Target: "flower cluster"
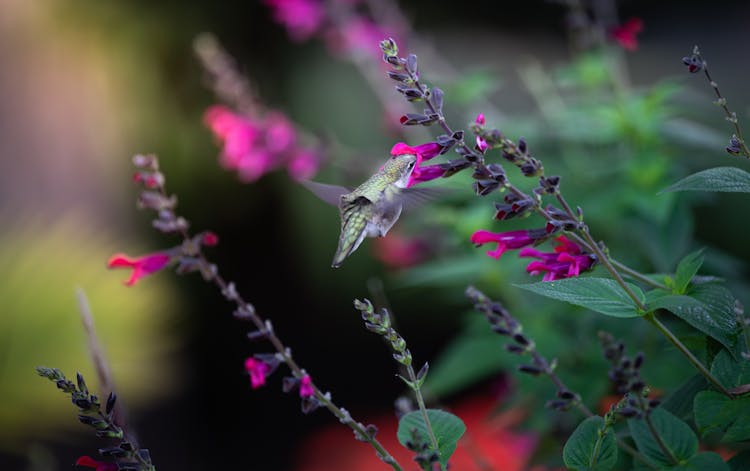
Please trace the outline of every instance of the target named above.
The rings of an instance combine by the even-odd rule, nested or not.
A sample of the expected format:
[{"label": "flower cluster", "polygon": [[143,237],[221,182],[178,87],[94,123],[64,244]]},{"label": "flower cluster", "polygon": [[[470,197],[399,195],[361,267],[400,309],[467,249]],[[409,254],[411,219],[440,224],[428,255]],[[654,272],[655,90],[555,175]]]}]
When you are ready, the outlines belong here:
[{"label": "flower cluster", "polygon": [[310,179],[317,171],[320,161],[319,155],[314,151],[297,145],[297,135],[293,124],[285,115],[277,111],[268,112],[261,118],[253,118],[237,113],[224,105],[214,105],[207,110],[204,117],[206,124],[223,146],[220,157],[220,161],[223,167],[237,172],[241,180],[247,182],[255,181],[267,173],[281,167],[286,167],[293,179],[300,180]]},{"label": "flower cluster", "polygon": [[[358,0],[352,0],[333,2],[326,2],[322,0],[264,0],[265,4],[270,8],[274,21],[284,26],[292,40],[300,42],[308,40],[316,36],[323,39],[330,53],[336,55],[365,53],[371,55],[379,55],[377,45],[381,38],[388,35],[379,24],[375,22],[367,15],[356,10]],[[335,3],[330,6],[326,3]]]},{"label": "flower cluster", "polygon": [[538,275],[544,273],[543,281],[551,281],[562,278],[577,277],[581,273],[592,269],[596,260],[593,254],[585,253],[580,246],[561,235],[554,240],[558,243],[551,253],[542,252],[530,246],[540,243],[548,238],[550,233],[545,229],[535,229],[531,230],[521,230],[498,233],[482,230],[476,231],[470,238],[471,242],[478,246],[490,243],[497,243],[496,249],[487,252],[488,256],[498,259],[509,249],[520,249],[518,257],[529,257],[538,259],[527,264],[526,271],[531,275]]}]

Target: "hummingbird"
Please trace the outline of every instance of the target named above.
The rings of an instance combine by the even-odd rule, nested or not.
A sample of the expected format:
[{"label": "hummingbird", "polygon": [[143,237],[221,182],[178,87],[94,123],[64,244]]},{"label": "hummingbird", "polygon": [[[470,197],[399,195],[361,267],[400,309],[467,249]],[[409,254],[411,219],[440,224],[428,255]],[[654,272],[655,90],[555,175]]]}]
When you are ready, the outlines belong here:
[{"label": "hummingbird", "polygon": [[360,246],[365,237],[380,237],[385,236],[398,219],[404,207],[409,207],[424,201],[436,190],[406,188],[417,161],[417,156],[413,154],[402,154],[391,158],[373,175],[353,190],[338,186],[309,181],[303,182],[306,187],[322,200],[339,207],[341,222],[341,230],[336,251],[333,258],[332,267],[337,268]]}]

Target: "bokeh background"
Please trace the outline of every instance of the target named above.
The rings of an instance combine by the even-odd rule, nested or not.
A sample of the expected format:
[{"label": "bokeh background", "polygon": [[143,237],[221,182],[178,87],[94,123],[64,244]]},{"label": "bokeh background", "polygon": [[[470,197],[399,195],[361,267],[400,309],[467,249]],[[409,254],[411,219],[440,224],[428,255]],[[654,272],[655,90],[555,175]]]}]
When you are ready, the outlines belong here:
[{"label": "bokeh background", "polygon": [[[539,438],[534,463],[555,465],[560,444],[546,438],[573,425],[575,420],[541,409],[552,390],[546,385],[501,376],[512,363],[463,296],[464,286],[474,282],[510,305],[546,354],[560,358],[561,369],[593,405],[607,394],[606,371],[594,334],[604,327],[651,355],[647,363],[655,388],[691,376],[687,364],[640,323],[599,319],[584,311],[537,299],[509,285],[527,279],[522,263],[508,254],[498,263],[470,245],[467,237],[476,229],[502,230],[534,226],[534,222],[494,223],[492,201],[472,197],[466,175],[435,184],[458,191],[398,224],[398,233],[420,256],[406,267],[390,264],[394,246],[366,242],[340,270],[329,269],[339,227],[336,211],[316,199],[281,169],[248,183],[219,165],[220,146],[204,123],[205,109],[219,101],[192,48],[198,34],[210,31],[236,61],[264,109],[284,112],[323,159],[315,179],[343,185],[356,184],[380,165],[395,141],[418,144],[429,139],[431,128],[398,128],[397,115],[409,109],[380,69],[377,44],[347,51],[330,33],[292,38],[263,2],[44,0],[0,0],[0,268],[0,469],[69,470],[77,457],[102,446],[75,419],[75,409],[61,393],[33,373],[35,365],[58,366],[70,376],[79,370],[95,385],[74,296],[76,286],[86,291],[120,394],[143,445],[149,448],[158,469],[305,469],[312,448],[337,448],[332,442],[309,442],[336,421],[322,410],[303,417],[296,396],[282,394],[278,372],[265,388],[253,391],[242,369],[244,358],[269,347],[245,341],[246,326],[231,317],[231,307],[197,275],[180,277],[164,271],[127,288],[121,284],[127,273],[105,270],[106,259],[116,251],[135,255],[176,245],[175,239],[151,231],[149,215],[136,210],[130,156],[143,151],[159,154],[169,190],[180,197],[178,211],[197,229],[219,233],[220,244],[208,254],[275,328],[320,386],[357,417],[387,416],[403,389],[385,344],[364,329],[351,301],[365,296],[391,306],[417,362],[430,361],[433,369],[429,386],[432,399],[452,403],[502,382],[507,392],[499,409],[522,411],[507,429]],[[707,246],[706,274],[724,276],[747,305],[747,199],[741,196],[655,195],[682,175],[714,165],[748,166],[723,151],[731,132],[702,77],[688,75],[680,61],[698,43],[741,123],[748,119],[748,68],[742,52],[750,39],[750,8],[744,1],[598,2],[617,23],[634,16],[644,21],[636,50],[626,51],[605,34],[603,47],[587,51],[571,39],[570,7],[563,2],[413,1],[370,3],[385,18],[400,18],[393,34],[404,48],[419,55],[425,80],[446,90],[446,109],[453,126],[466,128],[479,111],[512,138],[524,135],[549,172],[561,175],[570,199],[584,207],[595,235],[606,240],[618,258],[648,272],[668,272],[687,251]],[[354,2],[333,2],[340,16],[365,9]],[[340,445],[367,448],[351,440]]]}]

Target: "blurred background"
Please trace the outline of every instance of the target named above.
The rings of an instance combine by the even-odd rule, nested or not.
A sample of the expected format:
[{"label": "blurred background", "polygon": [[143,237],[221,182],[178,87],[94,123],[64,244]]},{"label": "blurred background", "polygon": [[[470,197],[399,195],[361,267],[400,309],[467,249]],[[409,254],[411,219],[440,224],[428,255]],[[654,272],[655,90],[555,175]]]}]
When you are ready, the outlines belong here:
[{"label": "blurred background", "polygon": [[[405,103],[385,76],[377,42],[394,36],[404,53],[417,53],[424,81],[446,90],[446,113],[453,128],[466,129],[479,112],[514,141],[523,135],[549,174],[560,174],[569,200],[583,207],[595,237],[605,239],[615,257],[645,272],[669,272],[686,252],[706,246],[705,274],[727,277],[737,297],[747,305],[746,196],[656,193],[681,177],[709,166],[749,166],[723,151],[732,132],[702,75],[689,75],[680,60],[698,43],[741,125],[748,120],[748,67],[740,51],[750,40],[747,2],[548,1],[500,2],[479,0],[466,6],[447,1],[197,1],[0,0],[0,266],[4,271],[0,308],[0,470],[70,470],[77,457],[104,446],[79,422],[70,400],[33,372],[36,365],[59,367],[70,377],[80,370],[96,388],[74,295],[77,286],[87,293],[120,396],[143,446],[149,448],[157,469],[326,469],[325,456],[346,449],[372,460],[373,454],[323,410],[304,417],[295,394],[281,393],[282,367],[263,389],[252,390],[242,365],[246,356],[270,351],[267,344],[246,342],[247,326],[232,318],[232,307],[197,275],[176,276],[166,270],[125,288],[126,272],[106,270],[107,257],[116,252],[138,255],[177,245],[177,239],[151,230],[151,215],[136,209],[130,156],[151,151],[159,156],[169,192],[179,195],[179,211],[196,231],[216,231],[221,243],[206,250],[221,272],[267,318],[316,382],[360,420],[394,425],[393,401],[405,392],[386,345],[364,329],[351,300],[366,297],[391,308],[417,363],[431,363],[430,399],[484,417],[492,408],[506,420],[490,432],[510,469],[559,465],[560,440],[579,419],[542,408],[555,391],[544,381],[502,375],[515,362],[462,295],[466,285],[475,284],[509,305],[546,356],[559,358],[561,374],[594,408],[609,392],[595,331],[604,328],[647,353],[646,376],[657,389],[692,376],[690,367],[641,322],[600,318],[585,310],[541,300],[510,285],[529,280],[522,261],[508,253],[498,262],[468,243],[472,231],[539,227],[539,220],[494,222],[494,199],[473,197],[468,174],[429,184],[454,190],[441,200],[403,217],[386,240],[368,240],[338,271],[329,268],[339,231],[338,213],[298,185],[299,177],[353,187],[381,166],[394,142],[417,145],[439,134],[434,128],[398,127],[399,115],[421,109]],[[253,118],[265,135],[268,165],[261,168],[237,168],[205,111],[218,104]],[[501,402],[485,407],[472,397],[503,390]],[[510,177],[531,188],[512,167]],[[228,69],[219,46],[234,60]],[[674,329],[690,330],[672,319]]]}]

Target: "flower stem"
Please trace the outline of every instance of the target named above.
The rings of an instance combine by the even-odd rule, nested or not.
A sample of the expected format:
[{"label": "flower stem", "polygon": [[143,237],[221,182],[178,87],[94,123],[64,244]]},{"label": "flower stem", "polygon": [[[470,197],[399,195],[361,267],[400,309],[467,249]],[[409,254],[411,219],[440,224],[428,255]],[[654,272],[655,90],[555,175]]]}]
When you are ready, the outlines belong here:
[{"label": "flower stem", "polygon": [[435,452],[438,452],[438,443],[428,416],[424,399],[416,375],[412,366],[408,365],[406,368],[410,380],[414,386],[413,388],[418,405],[423,417],[430,440]]}]

